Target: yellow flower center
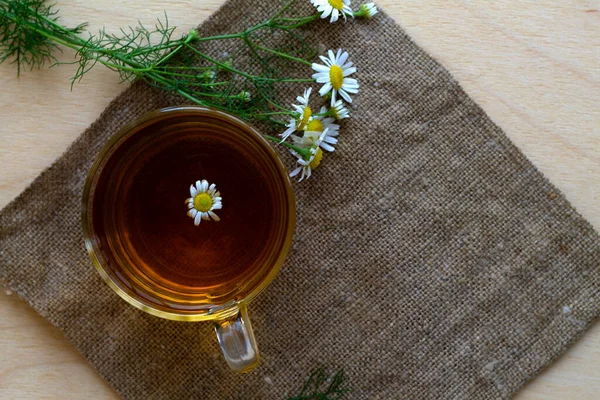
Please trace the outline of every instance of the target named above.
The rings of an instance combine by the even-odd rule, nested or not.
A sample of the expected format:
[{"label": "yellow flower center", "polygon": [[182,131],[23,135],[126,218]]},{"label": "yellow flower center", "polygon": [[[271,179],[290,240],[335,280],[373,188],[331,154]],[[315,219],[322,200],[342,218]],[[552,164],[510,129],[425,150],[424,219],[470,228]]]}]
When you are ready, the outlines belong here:
[{"label": "yellow flower center", "polygon": [[312,111],[310,107],[306,106],[303,111],[303,112],[302,116],[298,119],[296,127],[297,130],[303,130],[303,129],[307,124],[312,114]]},{"label": "yellow flower center", "polygon": [[323,132],[324,128],[324,127],[321,121],[317,119],[314,119],[308,123],[305,130],[311,132]]},{"label": "yellow flower center", "polygon": [[342,10],[342,9],[344,5],[342,0],[328,0],[329,4],[334,8],[338,10]]},{"label": "yellow flower center", "polygon": [[212,198],[209,194],[204,192],[204,193],[197,194],[194,199],[194,208],[199,211],[204,212],[206,212],[210,210],[213,204],[213,202]]},{"label": "yellow flower center", "polygon": [[313,159],[309,164],[310,168],[313,169],[317,168],[320,164],[323,156],[323,153],[321,149],[322,148],[318,148],[316,153]]},{"label": "yellow flower center", "polygon": [[337,65],[332,65],[330,68],[330,81],[333,88],[333,89],[338,90],[342,87],[343,82],[344,78],[343,75],[343,71],[341,67]]}]

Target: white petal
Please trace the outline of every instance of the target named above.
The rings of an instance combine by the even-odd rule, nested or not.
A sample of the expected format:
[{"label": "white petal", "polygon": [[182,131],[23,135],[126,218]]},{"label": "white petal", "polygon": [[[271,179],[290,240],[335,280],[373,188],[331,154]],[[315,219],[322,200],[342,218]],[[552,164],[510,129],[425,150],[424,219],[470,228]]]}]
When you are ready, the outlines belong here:
[{"label": "white petal", "polygon": [[359,89],[359,87],[357,86],[352,86],[342,85],[342,87],[341,89],[349,93],[353,93],[354,94],[358,93]]},{"label": "white petal", "polygon": [[194,223],[197,227],[200,224],[201,220],[201,214],[199,211],[195,216],[194,221]]},{"label": "white petal", "polygon": [[219,196],[217,196],[213,198],[213,202],[218,202],[222,201],[222,198]]},{"label": "white petal", "polygon": [[209,186],[209,191],[215,192],[214,191],[216,187],[216,186],[214,183]]},{"label": "white petal", "polygon": [[188,216],[194,218],[198,212],[196,209],[190,209],[187,213]]},{"label": "white petal", "polygon": [[348,93],[342,89],[340,90],[340,94],[348,103],[352,103],[352,100]]},{"label": "white petal", "polygon": [[332,89],[332,85],[330,83],[326,83],[319,91],[319,93],[322,97],[323,96],[327,93]]},{"label": "white petal", "polygon": [[321,148],[327,151],[332,152],[335,150],[332,146],[326,143],[322,142],[320,145]]},{"label": "white petal", "polygon": [[349,68],[343,69],[343,76],[345,77],[354,73],[357,71],[356,67],[351,67]]},{"label": "white petal", "polygon": [[185,200],[186,205],[188,203],[193,203],[193,198],[189,198]]},{"label": "white petal", "polygon": [[198,192],[201,192],[201,181],[199,180],[197,181],[196,182],[196,188]]},{"label": "white petal", "polygon": [[333,9],[330,21],[332,23],[336,23],[339,18],[339,11],[337,9]]},{"label": "white petal", "polygon": [[282,138],[282,142],[284,141],[296,130],[295,127],[293,128],[289,128],[281,134],[280,135]]},{"label": "white petal", "polygon": [[328,135],[326,138],[324,138],[323,142],[326,142],[332,144],[337,144],[339,140],[334,137]]},{"label": "white petal", "polygon": [[335,103],[337,94],[337,90],[335,89],[332,90],[331,105],[333,105]]},{"label": "white petal", "polygon": [[202,192],[206,192],[208,189],[209,184],[208,184],[207,180],[202,180]]},{"label": "white petal", "polygon": [[217,203],[215,204],[210,208],[213,210],[215,210],[222,209],[222,205],[221,203]]},{"label": "white petal", "polygon": [[330,67],[331,65],[331,59],[330,61],[327,57],[323,56],[319,56],[319,57],[326,65],[326,66]]},{"label": "white petal", "polygon": [[[343,66],[346,61],[347,60],[349,56],[348,52],[344,52],[338,57],[337,62],[337,64],[341,66]],[[338,53],[342,50],[340,49],[339,48]]]},{"label": "white petal", "polygon": [[329,67],[320,64],[314,63],[312,65],[312,69],[318,72],[323,73],[329,73]]},{"label": "white petal", "polygon": [[335,59],[335,55],[333,51],[334,50],[328,50],[328,54],[329,58],[330,59],[332,63],[334,63],[336,58]]},{"label": "white petal", "polygon": [[320,8],[316,9],[320,12],[322,12],[321,18],[323,19],[327,18],[330,14],[332,10],[332,8],[330,7],[322,7],[319,9]]},{"label": "white petal", "polygon": [[195,197],[197,193],[197,189],[193,186],[195,185],[191,185],[190,188],[190,195],[193,197]]},{"label": "white petal", "polygon": [[319,74],[315,74],[311,77],[318,83],[326,83],[330,81],[330,79],[329,75],[323,76],[319,76]]},{"label": "white petal", "polygon": [[188,209],[193,209],[194,207],[195,206],[191,203],[186,204],[188,205]]},{"label": "white petal", "polygon": [[299,167],[295,169],[290,173],[290,177],[293,177],[299,174],[302,168],[303,167]]},{"label": "white petal", "polygon": [[216,191],[215,194],[216,197],[220,197],[221,196],[220,191]]},{"label": "white petal", "polygon": [[322,77],[326,77],[328,81],[329,79],[330,73],[328,68],[328,72],[318,72],[313,74],[312,77],[314,79],[320,78]]},{"label": "white petal", "polygon": [[210,211],[208,211],[209,216],[214,220],[216,221],[220,221],[220,219],[214,212]]}]

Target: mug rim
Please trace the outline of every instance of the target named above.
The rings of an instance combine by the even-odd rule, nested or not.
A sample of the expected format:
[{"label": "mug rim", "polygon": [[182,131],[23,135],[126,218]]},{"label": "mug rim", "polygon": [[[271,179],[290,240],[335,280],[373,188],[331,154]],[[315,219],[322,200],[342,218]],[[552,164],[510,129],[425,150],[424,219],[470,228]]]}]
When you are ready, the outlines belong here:
[{"label": "mug rim", "polygon": [[[149,314],[166,319],[180,321],[194,321],[217,320],[234,317],[238,314],[240,306],[249,303],[265,289],[273,280],[281,268],[290,249],[295,228],[296,219],[295,206],[295,198],[288,172],[277,153],[259,131],[251,125],[237,117],[226,112],[208,107],[191,105],[184,105],[161,108],[149,111],[121,128],[110,138],[96,157],[87,175],[82,196],[82,226],[85,245],[94,266],[106,284],[124,300],[129,304]],[[183,112],[192,112],[197,115],[217,115],[226,121],[240,126],[249,134],[253,136],[257,143],[269,156],[275,165],[283,184],[288,205],[287,209],[288,221],[287,229],[281,249],[275,261],[265,276],[244,298],[212,307],[197,313],[179,313],[175,311],[168,311],[156,308],[142,299],[132,295],[124,289],[104,265],[102,257],[90,235],[88,210],[93,181],[106,157],[117,143],[141,125],[166,114],[176,114]]]}]

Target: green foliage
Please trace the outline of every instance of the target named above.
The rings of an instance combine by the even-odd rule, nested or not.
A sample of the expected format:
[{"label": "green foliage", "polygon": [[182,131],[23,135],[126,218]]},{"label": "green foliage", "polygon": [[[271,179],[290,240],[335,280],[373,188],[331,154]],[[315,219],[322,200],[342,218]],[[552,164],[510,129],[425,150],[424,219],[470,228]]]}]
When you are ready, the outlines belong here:
[{"label": "green foliage", "polygon": [[64,34],[78,34],[82,32],[86,25],[82,24],[72,29],[62,27],[56,28],[57,12],[50,6],[46,5],[44,0],[22,0],[18,1],[0,1],[0,63],[12,58],[19,74],[23,65],[31,69],[42,66],[49,61],[57,61],[52,52],[58,48],[57,44],[49,40],[46,36],[31,28],[33,26],[37,26],[49,32],[54,32]]},{"label": "green foliage", "polygon": [[[84,36],[85,23],[73,28],[64,27],[58,22],[57,11],[42,0],[0,0],[0,63],[12,59],[20,72],[22,67],[41,67],[47,62],[59,63],[52,53],[61,45],[76,50],[76,60],[72,63],[79,66],[72,80],[72,84],[79,81],[91,69],[99,63],[119,73],[122,81],[142,80],[151,85],[179,95],[192,103],[224,110],[247,120],[259,120],[282,126],[295,114],[280,103],[277,97],[277,84],[295,82],[309,83],[314,81],[310,78],[287,78],[279,75],[283,68],[291,63],[299,63],[309,66],[316,53],[306,42],[297,29],[319,18],[318,14],[301,17],[283,17],[295,1],[291,1],[270,19],[236,33],[201,38],[195,30],[180,38],[174,38],[174,27],[169,26],[167,15],[151,29],[141,24],[121,30],[119,34],[110,34],[103,30]],[[203,50],[203,46],[212,41],[236,41],[242,44],[238,52],[224,59]],[[286,143],[281,144],[302,154],[307,151]],[[278,35],[278,48],[269,47],[274,35]],[[237,65],[237,57],[244,57],[243,65]]]},{"label": "green foliage", "polygon": [[339,400],[352,390],[347,385],[347,378],[344,373],[344,369],[340,369],[333,377],[329,377],[324,368],[320,367],[314,371],[306,382],[299,394],[293,397],[288,398],[287,400]]}]

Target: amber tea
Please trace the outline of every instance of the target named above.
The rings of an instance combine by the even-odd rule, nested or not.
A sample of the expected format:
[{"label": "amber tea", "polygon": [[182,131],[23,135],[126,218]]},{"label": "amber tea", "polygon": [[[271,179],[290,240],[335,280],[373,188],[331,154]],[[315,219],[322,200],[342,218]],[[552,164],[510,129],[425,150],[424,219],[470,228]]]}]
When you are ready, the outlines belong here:
[{"label": "amber tea", "polygon": [[[293,203],[287,179],[276,155],[260,137],[224,114],[182,108],[156,114],[117,138],[98,165],[90,190],[86,213],[90,239],[111,283],[119,287],[141,308],[149,307],[174,315],[208,315],[254,295],[273,277],[289,245],[293,223]],[[222,207],[214,211],[219,220],[198,220],[199,226],[188,214],[186,199],[190,198],[190,186],[201,180],[213,183],[220,193]]]}]

